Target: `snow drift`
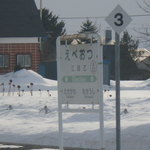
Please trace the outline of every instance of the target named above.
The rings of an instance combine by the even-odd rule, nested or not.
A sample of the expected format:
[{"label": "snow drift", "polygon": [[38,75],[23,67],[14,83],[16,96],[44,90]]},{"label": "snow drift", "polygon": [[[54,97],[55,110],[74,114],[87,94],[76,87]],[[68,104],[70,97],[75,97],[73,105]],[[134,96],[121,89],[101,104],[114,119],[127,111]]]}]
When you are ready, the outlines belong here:
[{"label": "snow drift", "polygon": [[[3,97],[2,86],[0,86],[0,141],[3,142],[37,144],[45,145],[58,146],[58,121],[57,86],[57,81],[45,79],[41,76],[34,72],[30,70],[19,70],[21,71],[6,74],[4,75],[0,75],[0,83],[4,83],[6,89],[9,89],[9,83],[12,79],[12,83],[16,85],[21,85],[21,88],[26,88],[26,86],[32,82],[34,84],[33,91],[32,97],[29,90],[25,89],[28,90],[23,94],[18,97],[17,88],[13,95],[12,90],[9,96],[7,90],[6,90]],[[150,118],[149,120],[150,112],[150,79],[144,81],[121,81],[121,144],[122,150],[150,150]],[[65,147],[76,147],[88,149],[99,149],[100,145],[99,128],[99,115],[95,113],[63,113],[63,122],[64,144]],[[104,91],[104,107],[105,141],[105,146],[106,150],[115,150],[115,89],[115,82],[111,80],[111,86],[107,87],[107,91]],[[44,108],[46,105],[48,109],[47,114],[44,109]],[[38,91],[39,87],[43,90]],[[48,88],[50,93],[46,92]],[[81,108],[83,106],[77,106]],[[86,105],[84,109],[86,109]]]}]

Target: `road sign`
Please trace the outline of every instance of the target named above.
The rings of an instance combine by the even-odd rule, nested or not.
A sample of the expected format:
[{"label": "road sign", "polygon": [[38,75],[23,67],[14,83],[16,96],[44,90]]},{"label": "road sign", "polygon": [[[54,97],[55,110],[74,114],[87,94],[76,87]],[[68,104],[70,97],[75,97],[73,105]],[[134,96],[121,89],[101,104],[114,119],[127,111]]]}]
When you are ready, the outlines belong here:
[{"label": "road sign", "polygon": [[107,23],[111,26],[113,30],[119,34],[121,33],[132,20],[130,16],[124,11],[120,5],[117,5],[113,11],[107,16],[105,20],[106,20]]},{"label": "road sign", "polygon": [[122,9],[120,5],[117,5],[115,9],[106,17],[106,22],[112,27],[115,32],[115,38],[116,42],[115,47],[115,70],[116,88],[116,150],[120,150],[121,149],[120,126],[120,43],[119,35],[126,27],[131,21],[132,20],[130,16]]},{"label": "road sign", "polygon": [[93,37],[93,38],[97,38],[97,42],[91,42],[74,45],[70,44],[62,44],[59,41],[58,52],[58,74],[59,91],[58,92],[61,96],[61,103],[64,104],[99,104],[99,98],[100,90],[104,90],[100,88],[100,84],[99,80],[102,80],[100,73],[99,73],[101,69],[101,73],[102,75],[103,70],[102,69],[102,49],[100,49],[100,40],[98,35],[97,37]]}]

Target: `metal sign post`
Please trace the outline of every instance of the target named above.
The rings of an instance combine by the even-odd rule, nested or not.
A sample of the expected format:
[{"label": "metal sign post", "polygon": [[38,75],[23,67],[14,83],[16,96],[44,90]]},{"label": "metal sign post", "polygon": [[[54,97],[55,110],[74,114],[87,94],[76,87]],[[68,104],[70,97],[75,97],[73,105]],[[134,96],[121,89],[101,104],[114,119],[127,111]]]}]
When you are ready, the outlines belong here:
[{"label": "metal sign post", "polygon": [[131,21],[132,20],[130,16],[122,9],[120,5],[117,5],[115,9],[106,17],[106,22],[114,29],[115,33],[115,41],[116,39],[115,48],[115,70],[116,88],[116,150],[121,150],[121,133],[120,116],[120,42],[119,35],[126,27]]},{"label": "metal sign post", "polygon": [[121,143],[120,128],[121,128],[120,123],[120,46],[119,42],[120,42],[119,38],[119,34],[117,33],[115,33],[116,46],[115,49],[115,58],[116,56],[115,63],[115,69],[116,67],[115,71],[116,87],[116,150],[121,150]]},{"label": "metal sign post", "polygon": [[[62,86],[60,82],[58,82],[58,120],[59,132],[59,150],[64,150],[63,145],[63,130],[62,115],[62,102],[60,101],[61,97],[61,93],[59,91],[61,91],[61,86]],[[61,70],[61,66],[59,64],[61,63],[59,58],[61,58],[60,54],[59,50],[60,52],[60,38],[58,38],[57,41],[57,70]],[[58,80],[59,76],[61,76],[61,72],[59,72],[61,71],[57,72],[57,78]]]},{"label": "metal sign post", "polygon": [[[100,131],[100,150],[104,150],[104,130],[103,107],[103,58],[102,49],[100,45],[100,38],[98,34],[78,34],[76,35],[66,35],[62,36],[57,39],[57,68],[58,90],[58,97],[59,131],[59,144],[60,150],[63,150],[63,113],[71,112],[74,113],[78,112],[87,113],[99,113]],[[69,107],[73,105],[91,105],[91,108],[86,109]],[[99,106],[98,108],[94,108],[95,104]]]}]

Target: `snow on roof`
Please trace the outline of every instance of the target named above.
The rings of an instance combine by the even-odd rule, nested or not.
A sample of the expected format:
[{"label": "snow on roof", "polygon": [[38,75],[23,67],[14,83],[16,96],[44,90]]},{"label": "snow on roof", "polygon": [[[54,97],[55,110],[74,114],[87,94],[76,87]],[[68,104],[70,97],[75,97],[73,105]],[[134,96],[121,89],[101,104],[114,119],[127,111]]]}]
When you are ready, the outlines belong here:
[{"label": "snow on roof", "polygon": [[136,56],[135,61],[140,62],[149,57],[150,57],[150,51],[144,48],[139,48],[135,50],[137,57]]},{"label": "snow on roof", "polygon": [[144,48],[140,48],[136,50],[135,49],[136,54],[136,58],[134,55],[134,58],[133,58],[136,63],[137,67],[142,70],[150,71],[150,66],[149,68],[150,64],[150,51]]}]

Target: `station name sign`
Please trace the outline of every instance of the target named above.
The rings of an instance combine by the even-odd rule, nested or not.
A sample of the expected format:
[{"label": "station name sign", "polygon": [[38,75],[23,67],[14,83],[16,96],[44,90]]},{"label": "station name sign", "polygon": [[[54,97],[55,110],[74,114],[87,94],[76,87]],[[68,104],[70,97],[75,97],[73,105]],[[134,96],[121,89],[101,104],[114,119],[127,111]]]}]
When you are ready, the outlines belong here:
[{"label": "station name sign", "polygon": [[58,47],[57,51],[58,55],[57,54],[58,72],[58,84],[59,88],[58,93],[59,91],[59,97],[61,97],[61,103],[64,104],[99,104],[99,93],[100,81],[99,83],[100,77],[100,68],[101,70],[100,64],[102,64],[102,60],[99,59],[102,58],[98,55],[102,55],[100,51],[101,51],[99,41],[98,39],[97,42],[91,43],[84,43],[75,45],[69,44],[62,44],[61,46],[61,41],[57,42],[58,43]]}]

